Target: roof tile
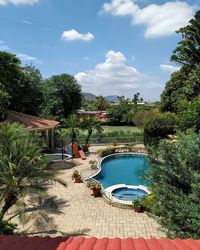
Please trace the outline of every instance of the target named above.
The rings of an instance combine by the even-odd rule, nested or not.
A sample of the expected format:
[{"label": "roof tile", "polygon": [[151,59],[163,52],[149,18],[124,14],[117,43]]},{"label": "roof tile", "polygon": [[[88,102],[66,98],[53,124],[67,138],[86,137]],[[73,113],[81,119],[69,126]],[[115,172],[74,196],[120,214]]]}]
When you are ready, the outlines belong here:
[{"label": "roof tile", "polygon": [[19,113],[15,111],[9,111],[8,113],[8,117],[6,121],[11,122],[17,122],[23,124],[26,128],[31,129],[41,129],[49,127],[54,127],[58,125],[59,123],[59,122],[52,120],[50,120],[38,117],[27,115],[28,114]]},{"label": "roof tile", "polygon": [[55,238],[45,237],[28,237],[6,236],[0,236],[0,250],[200,250],[200,240],[196,240],[188,239],[185,240],[179,239],[170,240],[166,238],[160,239],[150,238],[152,239],[145,239],[141,238],[137,239],[130,238],[124,239],[117,238],[113,239],[104,238],[98,239],[94,237],[90,238],[86,238],[82,237],[76,238],[70,237],[66,239],[59,237]]}]

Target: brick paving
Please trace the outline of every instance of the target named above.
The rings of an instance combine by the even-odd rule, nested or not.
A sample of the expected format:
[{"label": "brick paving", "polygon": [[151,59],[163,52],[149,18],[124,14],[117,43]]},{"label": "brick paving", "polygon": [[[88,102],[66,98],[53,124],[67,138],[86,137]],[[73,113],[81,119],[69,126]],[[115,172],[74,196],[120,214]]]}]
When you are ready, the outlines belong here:
[{"label": "brick paving", "polygon": [[[101,198],[95,198],[91,195],[91,191],[83,183],[77,184],[73,183],[71,179],[71,175],[74,169],[80,170],[89,167],[88,161],[96,158],[96,154],[91,154],[87,160],[83,161],[79,159],[75,160],[78,164],[77,166],[71,169],[62,170],[61,174],[61,178],[67,181],[68,187],[66,188],[58,184],[54,184],[49,191],[49,195],[53,196],[61,200],[65,203],[62,208],[60,213],[53,215],[53,219],[47,227],[51,231],[44,233],[38,233],[41,235],[51,234],[51,236],[68,236],[68,235],[89,237],[94,236],[99,238],[106,237],[114,238],[115,237],[125,238],[130,237],[138,237],[149,238],[151,237],[160,238],[165,236],[163,232],[159,229],[159,226],[156,221],[145,213],[136,213],[132,210],[122,209],[110,206]],[[93,148],[94,152],[97,148]]]}]

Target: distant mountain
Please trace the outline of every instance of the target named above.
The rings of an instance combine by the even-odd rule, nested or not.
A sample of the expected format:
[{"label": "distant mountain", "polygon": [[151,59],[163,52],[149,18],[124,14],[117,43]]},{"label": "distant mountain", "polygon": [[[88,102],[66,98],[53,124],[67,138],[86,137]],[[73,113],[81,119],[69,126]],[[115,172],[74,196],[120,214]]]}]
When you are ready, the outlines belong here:
[{"label": "distant mountain", "polygon": [[[83,93],[82,93],[85,99],[89,101],[95,101],[97,96],[94,95],[94,94],[86,92],[85,92]],[[106,96],[104,97],[107,101],[112,102],[118,103],[119,102],[118,97],[117,95],[109,95],[111,96]]]},{"label": "distant mountain", "polygon": [[111,96],[106,96],[104,97],[107,101],[112,102],[118,103],[119,102],[118,97],[117,95],[109,95]]},{"label": "distant mountain", "polygon": [[85,93],[87,92],[83,93],[82,93],[85,99],[89,101],[95,101],[96,100],[96,96],[95,95],[91,93]]}]

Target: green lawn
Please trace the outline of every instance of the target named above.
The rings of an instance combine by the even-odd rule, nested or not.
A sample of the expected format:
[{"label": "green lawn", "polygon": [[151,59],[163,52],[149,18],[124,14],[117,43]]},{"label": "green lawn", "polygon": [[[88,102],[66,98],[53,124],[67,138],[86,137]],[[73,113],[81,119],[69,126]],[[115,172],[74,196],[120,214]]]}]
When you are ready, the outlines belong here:
[{"label": "green lawn", "polygon": [[134,126],[102,126],[102,129],[103,127],[105,133],[108,132],[122,131],[125,132],[135,132],[142,133],[142,131],[138,128]]}]

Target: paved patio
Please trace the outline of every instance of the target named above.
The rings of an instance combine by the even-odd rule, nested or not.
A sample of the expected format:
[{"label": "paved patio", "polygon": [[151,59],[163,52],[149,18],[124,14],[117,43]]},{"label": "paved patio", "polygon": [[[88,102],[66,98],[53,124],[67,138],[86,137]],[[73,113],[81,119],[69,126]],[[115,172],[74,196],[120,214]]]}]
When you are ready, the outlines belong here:
[{"label": "paved patio", "polygon": [[[159,230],[159,226],[155,220],[144,213],[136,213],[132,210],[120,209],[106,204],[102,198],[95,198],[91,195],[91,191],[83,183],[79,184],[72,183],[71,175],[74,169],[81,170],[89,167],[88,161],[96,158],[95,151],[98,147],[92,147],[90,151],[94,152],[84,161],[80,159],[76,160],[77,166],[73,168],[64,170],[61,171],[61,178],[67,181],[68,187],[66,188],[58,184],[54,184],[49,190],[49,194],[59,201],[62,207],[58,213],[52,216],[52,220],[50,220],[42,230],[38,234],[43,235],[49,234],[52,236],[64,235],[65,236],[69,235],[82,236],[108,237],[112,238],[117,237],[123,238],[130,237],[142,237],[147,238],[154,237],[159,238],[164,237],[164,233]],[[36,233],[36,230],[31,229]]]}]

